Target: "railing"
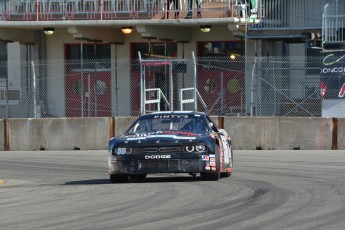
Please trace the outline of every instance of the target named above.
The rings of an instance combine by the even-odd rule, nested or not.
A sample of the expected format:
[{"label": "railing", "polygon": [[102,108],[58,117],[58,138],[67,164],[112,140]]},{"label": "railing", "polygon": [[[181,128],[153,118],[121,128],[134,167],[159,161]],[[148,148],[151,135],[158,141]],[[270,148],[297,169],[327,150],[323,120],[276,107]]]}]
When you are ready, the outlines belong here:
[{"label": "railing", "polygon": [[[150,89],[146,89],[144,95],[145,95],[144,100],[144,104],[147,105],[152,104],[156,104],[156,111],[160,111],[162,99],[164,100],[166,106],[171,110],[172,110],[171,106],[164,94],[160,88],[152,88]],[[153,96],[157,97],[153,99],[149,99],[146,97],[151,97]],[[146,107],[145,105],[144,109],[144,113],[147,112],[149,111],[145,109]],[[146,94],[149,93],[149,96]]]},{"label": "railing", "polygon": [[[67,20],[101,20],[124,19],[140,19],[183,18],[188,14],[188,0],[99,0],[7,0],[5,1],[0,1],[0,20],[5,21],[28,21]],[[237,0],[205,0],[201,1],[201,8],[198,8],[193,0],[193,13],[192,18],[198,18],[200,14],[196,12],[201,12],[202,17],[215,18],[235,16],[235,4],[237,4]],[[168,2],[170,3],[168,7]]]},{"label": "railing", "polygon": [[329,46],[335,48],[345,42],[345,12],[344,14],[345,5],[344,1],[330,1],[329,3],[324,6],[323,22],[322,33],[322,40],[325,47]]},{"label": "railing", "polygon": [[253,24],[250,29],[255,30],[280,29],[285,30],[308,29],[320,29],[322,26],[322,16],[324,4],[328,4],[329,0],[260,0],[257,7],[258,15],[260,20],[258,24]]},{"label": "railing", "polygon": [[[184,89],[180,89],[180,95],[179,93],[180,103],[180,110],[184,110],[184,104],[188,104],[193,103],[194,105],[194,110],[196,111],[198,110],[197,105],[198,104],[196,100],[197,99],[199,99],[200,102],[203,107],[203,110],[204,108],[207,113],[208,111],[207,106],[205,102],[202,98],[198,90],[194,88],[182,88]],[[184,92],[188,92],[189,91],[193,96],[190,98],[185,99],[184,94]],[[196,96],[197,98],[194,97]]]}]

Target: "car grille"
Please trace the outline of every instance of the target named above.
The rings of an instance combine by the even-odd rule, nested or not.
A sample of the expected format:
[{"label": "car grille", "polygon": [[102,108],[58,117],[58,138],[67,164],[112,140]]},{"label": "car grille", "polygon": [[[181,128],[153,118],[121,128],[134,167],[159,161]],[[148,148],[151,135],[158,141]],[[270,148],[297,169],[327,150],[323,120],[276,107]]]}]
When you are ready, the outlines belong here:
[{"label": "car grille", "polygon": [[133,153],[168,153],[183,152],[184,148],[180,146],[175,146],[173,147],[152,147],[134,148],[132,149]]},{"label": "car grille", "polygon": [[164,170],[169,169],[174,170],[178,169],[178,160],[140,160],[139,163],[139,167],[141,170],[156,169]]}]

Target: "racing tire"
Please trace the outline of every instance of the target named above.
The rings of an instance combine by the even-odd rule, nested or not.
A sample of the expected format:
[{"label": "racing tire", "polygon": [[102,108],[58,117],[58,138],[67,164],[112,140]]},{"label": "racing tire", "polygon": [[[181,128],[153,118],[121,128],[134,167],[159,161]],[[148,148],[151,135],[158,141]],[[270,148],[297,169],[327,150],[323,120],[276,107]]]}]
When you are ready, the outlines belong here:
[{"label": "racing tire", "polygon": [[231,176],[231,172],[222,172],[221,175],[221,177],[230,177]]},{"label": "racing tire", "polygon": [[216,171],[208,172],[204,172],[200,173],[201,179],[205,181],[216,181],[220,179],[220,160],[219,151],[219,147],[217,144],[215,147],[215,155],[216,167]]},{"label": "racing tire", "polygon": [[113,183],[124,183],[128,182],[128,175],[124,174],[116,175],[111,174],[110,177],[110,182]]},{"label": "racing tire", "polygon": [[133,174],[129,176],[131,180],[132,179],[137,180],[142,180],[146,179],[147,175],[148,174]]}]

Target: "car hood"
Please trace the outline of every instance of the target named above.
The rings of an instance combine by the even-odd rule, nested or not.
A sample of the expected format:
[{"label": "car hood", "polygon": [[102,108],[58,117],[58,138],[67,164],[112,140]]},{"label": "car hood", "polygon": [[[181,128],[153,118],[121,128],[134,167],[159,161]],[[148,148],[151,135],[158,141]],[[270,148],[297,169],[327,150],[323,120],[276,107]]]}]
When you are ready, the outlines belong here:
[{"label": "car hood", "polygon": [[145,133],[138,133],[131,135],[123,135],[117,138],[116,138],[118,142],[135,143],[144,143],[142,142],[148,143],[169,142],[196,142],[207,137],[209,137],[209,134],[205,132],[206,133],[198,133],[187,131],[165,130],[167,131],[161,131]]}]

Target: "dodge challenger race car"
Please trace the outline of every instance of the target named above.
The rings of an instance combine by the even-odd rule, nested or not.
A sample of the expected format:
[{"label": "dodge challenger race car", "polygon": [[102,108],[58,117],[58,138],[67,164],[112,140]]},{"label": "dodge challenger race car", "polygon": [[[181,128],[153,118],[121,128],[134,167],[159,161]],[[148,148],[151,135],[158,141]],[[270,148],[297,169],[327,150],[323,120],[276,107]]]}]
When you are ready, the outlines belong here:
[{"label": "dodge challenger race car", "polygon": [[230,136],[225,130],[217,128],[216,124],[203,112],[170,111],[168,112],[156,112],[142,115],[125,131],[123,135],[110,139],[109,144],[108,168],[111,182],[113,183],[126,182],[130,179],[145,179],[147,174],[164,173],[187,173],[194,176],[199,172],[202,180],[217,180],[221,177],[228,177],[231,175],[233,166],[233,155]]}]

